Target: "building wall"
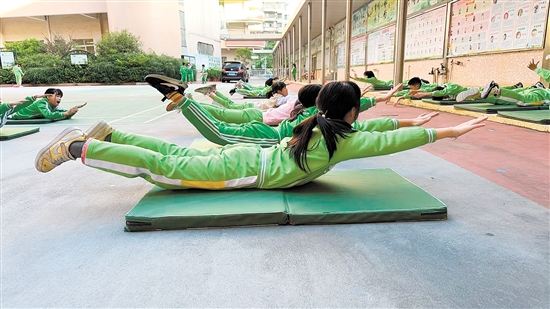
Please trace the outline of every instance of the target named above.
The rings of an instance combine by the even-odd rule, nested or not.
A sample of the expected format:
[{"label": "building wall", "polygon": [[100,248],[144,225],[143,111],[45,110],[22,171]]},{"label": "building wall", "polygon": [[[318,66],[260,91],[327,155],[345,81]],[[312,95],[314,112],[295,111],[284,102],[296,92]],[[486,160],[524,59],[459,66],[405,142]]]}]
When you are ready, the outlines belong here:
[{"label": "building wall", "polygon": [[221,26],[218,0],[204,0],[200,1],[190,0],[186,0],[184,8],[186,23],[187,45],[187,51],[188,55],[196,57],[198,67],[203,63],[209,69],[208,57],[204,55],[200,55],[198,51],[198,43],[200,42],[213,45],[213,57],[219,58],[221,64],[222,53],[220,35],[220,26]]},{"label": "building wall", "polygon": [[181,47],[179,13],[179,7],[178,2],[173,1],[167,2],[162,2],[162,6],[153,1],[139,2],[122,2],[108,1],[107,6],[108,20],[110,31],[117,31],[126,30],[135,35],[139,36],[143,44],[143,50],[146,52],[153,52],[179,58],[181,54]]},{"label": "building wall", "polygon": [[101,30],[99,18],[93,19],[79,15],[56,15],[54,16],[42,17],[44,21],[24,17],[10,18],[2,18],[1,21],[2,34],[1,43],[8,42],[21,41],[28,38],[35,38],[42,41],[46,38],[52,38],[56,33],[66,39],[70,38],[75,39],[88,39],[92,38],[96,41],[101,38]]},{"label": "building wall", "polygon": [[[187,5],[182,6],[179,1],[163,1],[161,6],[158,1],[87,1],[69,5],[65,2],[39,1],[17,0],[19,1],[4,1],[0,7],[1,16],[0,21],[0,47],[6,41],[19,41],[29,38],[43,39],[51,33],[58,33],[67,38],[70,36],[75,39],[86,39],[93,38],[95,42],[100,39],[102,33],[126,30],[140,38],[144,52],[153,52],[179,58],[181,53],[180,17],[178,11],[182,10],[186,12],[186,30],[188,50],[188,54],[196,55],[198,41],[214,45],[214,56],[221,57],[220,37],[219,6],[217,0],[186,0]],[[45,19],[49,17],[49,29],[47,21],[40,21],[35,19]]]}]

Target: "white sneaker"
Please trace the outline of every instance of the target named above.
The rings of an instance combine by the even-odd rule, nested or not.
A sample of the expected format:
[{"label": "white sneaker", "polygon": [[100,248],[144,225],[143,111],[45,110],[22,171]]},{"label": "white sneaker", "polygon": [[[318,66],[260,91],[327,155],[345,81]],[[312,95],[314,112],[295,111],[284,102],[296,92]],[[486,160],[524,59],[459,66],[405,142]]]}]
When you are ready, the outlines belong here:
[{"label": "white sneaker", "polygon": [[35,160],[35,168],[40,172],[46,173],[65,162],[77,159],[69,153],[69,146],[74,142],[79,141],[86,142],[86,137],[82,131],[76,127],[69,127],[63,131],[51,142],[39,151]]}]

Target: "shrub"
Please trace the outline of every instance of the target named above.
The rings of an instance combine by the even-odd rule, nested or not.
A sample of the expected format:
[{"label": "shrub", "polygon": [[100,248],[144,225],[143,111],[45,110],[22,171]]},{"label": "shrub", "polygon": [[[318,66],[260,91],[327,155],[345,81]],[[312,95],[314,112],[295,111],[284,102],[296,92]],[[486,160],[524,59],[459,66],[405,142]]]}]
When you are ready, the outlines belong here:
[{"label": "shrub", "polygon": [[108,57],[113,55],[122,54],[141,53],[141,47],[142,43],[140,42],[139,37],[135,36],[126,30],[123,30],[119,32],[112,32],[107,34],[103,36],[103,38],[96,43],[96,50],[98,57]]},{"label": "shrub", "polygon": [[63,62],[59,56],[53,54],[43,53],[41,54],[37,54],[25,56],[23,57],[19,57],[18,61],[22,66],[23,70],[30,69],[28,68],[47,67],[62,66]]},{"label": "shrub", "polygon": [[220,69],[214,68],[209,68],[211,69],[207,69],[208,78],[213,79],[221,79],[221,77],[222,73]]},{"label": "shrub", "polygon": [[63,38],[60,34],[55,33],[53,39],[45,38],[45,48],[47,52],[55,55],[62,56],[66,55],[70,51],[74,49],[75,43],[71,36],[67,39]]},{"label": "shrub", "polygon": [[26,39],[22,41],[16,42],[5,43],[6,49],[12,51],[16,51],[18,60],[19,62],[19,58],[22,57],[33,55],[41,54],[45,52],[45,47],[44,43],[34,38],[29,38],[31,39]]}]

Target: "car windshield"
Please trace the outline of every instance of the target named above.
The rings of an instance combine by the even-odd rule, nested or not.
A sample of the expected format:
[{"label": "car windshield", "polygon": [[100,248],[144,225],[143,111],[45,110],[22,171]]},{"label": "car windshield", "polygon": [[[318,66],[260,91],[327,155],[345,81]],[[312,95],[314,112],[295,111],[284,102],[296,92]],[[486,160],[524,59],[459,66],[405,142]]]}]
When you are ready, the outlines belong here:
[{"label": "car windshield", "polygon": [[226,63],[224,67],[226,69],[239,69],[241,65],[240,63]]}]

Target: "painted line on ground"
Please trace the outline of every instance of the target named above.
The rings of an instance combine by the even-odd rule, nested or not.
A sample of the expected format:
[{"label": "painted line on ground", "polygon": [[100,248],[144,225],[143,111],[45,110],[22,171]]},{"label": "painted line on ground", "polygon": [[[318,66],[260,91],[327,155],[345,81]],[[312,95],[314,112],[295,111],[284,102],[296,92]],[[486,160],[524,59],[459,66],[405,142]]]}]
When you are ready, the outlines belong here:
[{"label": "painted line on ground", "polygon": [[159,105],[155,107],[149,109],[136,113],[120,118],[109,122],[109,124],[111,124],[125,119],[133,117],[137,115],[145,113],[151,111],[160,107],[164,107],[164,103],[163,105]]}]

